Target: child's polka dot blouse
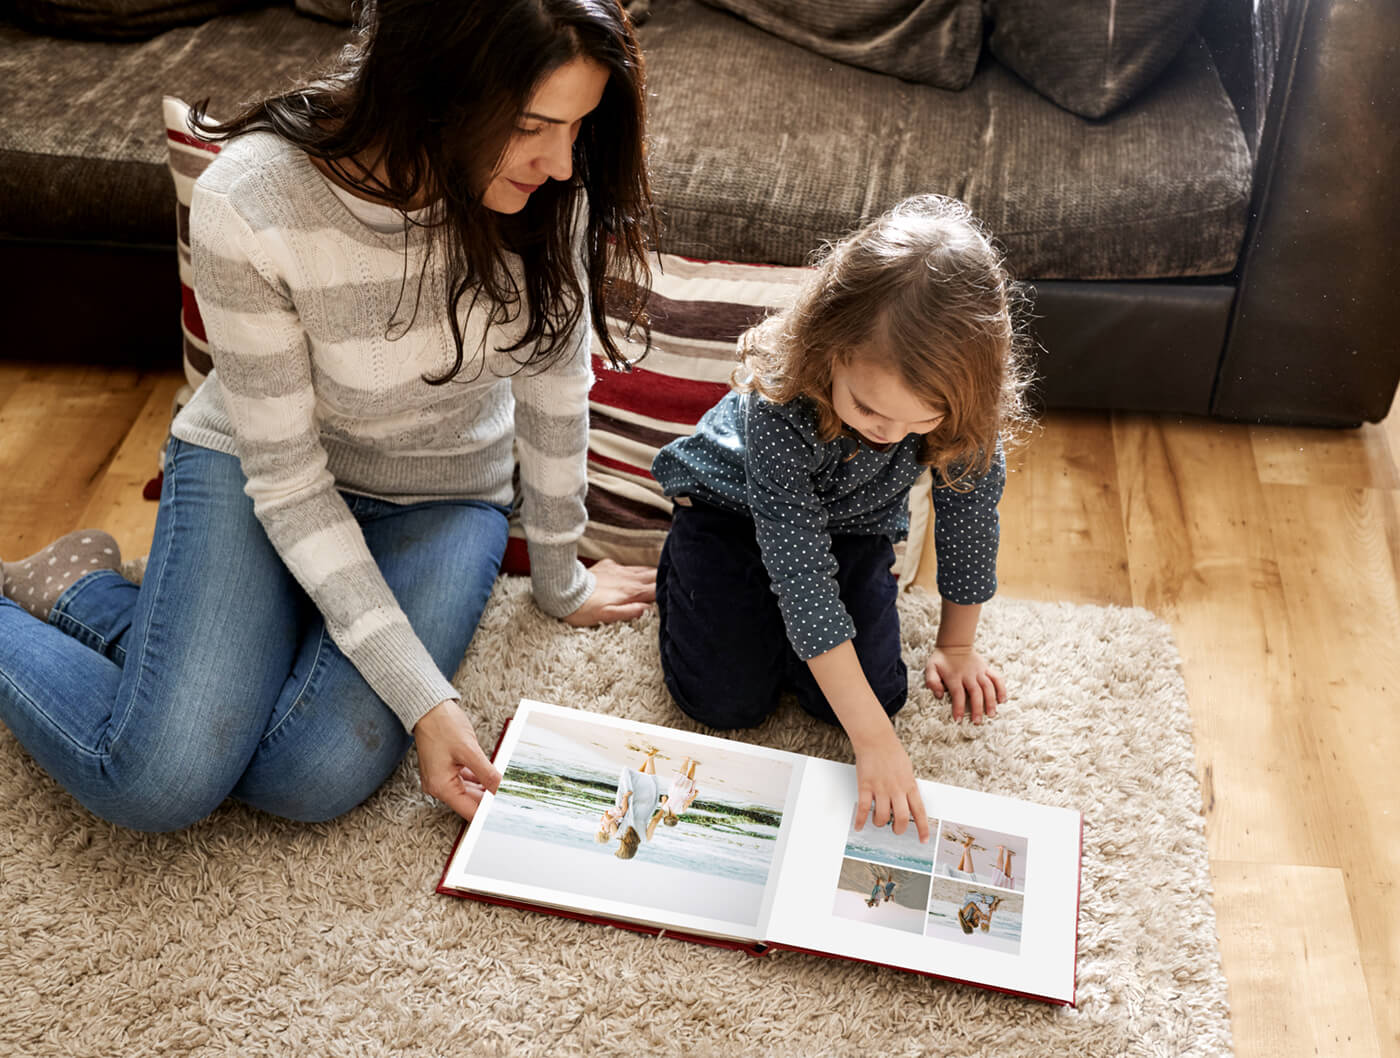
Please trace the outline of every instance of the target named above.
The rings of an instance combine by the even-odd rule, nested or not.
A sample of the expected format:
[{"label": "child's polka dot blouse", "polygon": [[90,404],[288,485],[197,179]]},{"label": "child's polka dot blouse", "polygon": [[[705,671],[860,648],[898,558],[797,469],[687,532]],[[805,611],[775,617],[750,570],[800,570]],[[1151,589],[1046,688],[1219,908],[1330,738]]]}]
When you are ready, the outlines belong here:
[{"label": "child's polka dot blouse", "polygon": [[[840,599],[830,539],[833,534],[884,534],[897,541],[908,532],[907,492],[923,469],[916,459],[921,438],[913,435],[882,451],[851,435],[823,443],[817,439],[815,406],[804,397],[779,406],[751,394],[730,393],[703,417],[692,435],[664,446],[651,469],[667,496],[685,495],[754,518],[759,546],[795,652],[806,661],[854,637],[855,628]],[[942,486],[937,474],[932,492],[939,592],[946,600],[965,605],[984,602],[995,594],[999,525],[997,506],[1005,484],[1005,461],[999,445],[991,469],[965,493]]]}]

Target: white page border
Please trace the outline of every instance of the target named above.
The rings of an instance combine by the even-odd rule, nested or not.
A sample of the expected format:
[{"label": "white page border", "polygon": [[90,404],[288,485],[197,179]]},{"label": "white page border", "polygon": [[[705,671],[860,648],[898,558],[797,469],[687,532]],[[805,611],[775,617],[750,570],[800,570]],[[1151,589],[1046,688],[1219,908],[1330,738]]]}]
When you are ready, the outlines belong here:
[{"label": "white page border", "polygon": [[855,767],[810,757],[796,807],[768,931],[768,942],[900,967],[1064,1003],[1074,1001],[1082,821],[1078,812],[920,780],[919,787],[929,817],[1028,837],[1020,951],[1017,955],[977,949],[963,943],[898,931],[833,916],[832,907],[856,794]]}]

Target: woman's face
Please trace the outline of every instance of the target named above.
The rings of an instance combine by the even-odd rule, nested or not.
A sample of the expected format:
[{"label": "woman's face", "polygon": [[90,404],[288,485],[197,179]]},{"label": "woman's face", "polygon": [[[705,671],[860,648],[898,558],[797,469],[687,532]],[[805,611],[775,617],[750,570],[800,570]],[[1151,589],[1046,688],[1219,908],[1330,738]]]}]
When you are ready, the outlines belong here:
[{"label": "woman's face", "polygon": [[591,59],[573,59],[547,75],[528,103],[506,148],[500,163],[483,193],[483,205],[497,213],[512,214],[524,208],[533,192],[549,179],[565,181],[572,176],[572,148],[584,118],[599,105],[609,77],[607,69]]}]

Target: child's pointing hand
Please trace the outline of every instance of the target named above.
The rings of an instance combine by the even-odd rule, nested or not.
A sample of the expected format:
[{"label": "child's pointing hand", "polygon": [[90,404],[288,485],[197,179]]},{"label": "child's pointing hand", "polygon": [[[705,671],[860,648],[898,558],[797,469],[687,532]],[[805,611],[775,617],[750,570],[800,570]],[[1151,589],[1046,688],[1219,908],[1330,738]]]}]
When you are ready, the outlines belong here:
[{"label": "child's pointing hand", "polygon": [[920,842],[925,844],[929,839],[928,820],[907,753],[891,729],[887,738],[882,738],[870,745],[855,745],[858,789],[854,829],[861,831],[868,815],[874,825],[881,827],[893,821],[893,833],[902,834],[912,819],[916,827]]}]

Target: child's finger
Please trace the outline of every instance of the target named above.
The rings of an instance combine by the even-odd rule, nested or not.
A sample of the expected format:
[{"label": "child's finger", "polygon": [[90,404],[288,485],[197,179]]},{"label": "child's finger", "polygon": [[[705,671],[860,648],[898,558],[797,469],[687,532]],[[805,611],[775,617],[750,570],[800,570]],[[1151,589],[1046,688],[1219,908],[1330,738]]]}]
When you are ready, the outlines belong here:
[{"label": "child's finger", "polygon": [[871,817],[873,823],[878,827],[883,827],[889,823],[891,818],[891,802],[887,795],[881,794],[876,798],[874,810]]},{"label": "child's finger", "polygon": [[960,683],[953,681],[948,684],[948,692],[952,702],[952,714],[955,721],[961,721],[964,715],[965,701],[965,694]]},{"label": "child's finger", "polygon": [[909,808],[907,798],[902,795],[893,799],[891,808],[892,830],[897,835],[902,835],[907,828],[910,818]]},{"label": "child's finger", "polygon": [[983,722],[984,714],[984,707],[982,690],[978,681],[973,680],[966,684],[965,692],[967,696],[968,704],[973,724],[979,725]]},{"label": "child's finger", "polygon": [[929,820],[917,784],[910,791],[910,805],[919,838],[920,843],[928,843],[930,836]]},{"label": "child's finger", "polygon": [[996,699],[998,703],[1004,703],[1007,699],[1007,694],[1004,683],[998,673],[993,670],[989,670],[988,675],[995,688],[996,694]]},{"label": "child's finger", "polygon": [[925,684],[934,694],[936,698],[941,698],[945,695],[945,690],[943,682],[934,666],[930,666],[926,669],[925,676]]},{"label": "child's finger", "polygon": [[858,793],[858,797],[856,802],[853,829],[857,831],[861,830],[870,812],[873,793],[867,788],[861,788]]},{"label": "child's finger", "polygon": [[986,716],[995,717],[997,712],[996,708],[998,700],[995,687],[989,675],[984,674],[979,680],[982,689]]}]

